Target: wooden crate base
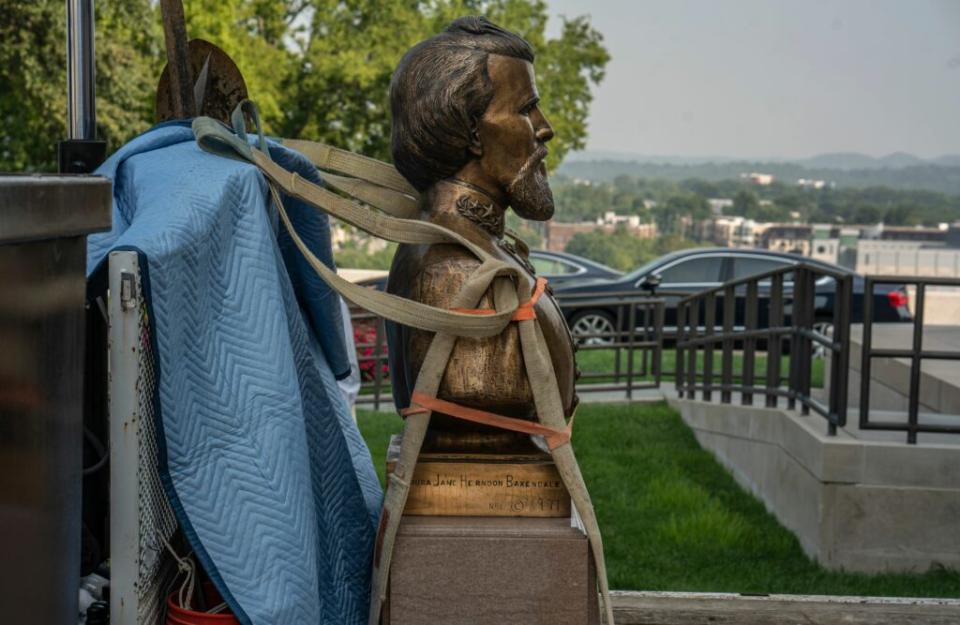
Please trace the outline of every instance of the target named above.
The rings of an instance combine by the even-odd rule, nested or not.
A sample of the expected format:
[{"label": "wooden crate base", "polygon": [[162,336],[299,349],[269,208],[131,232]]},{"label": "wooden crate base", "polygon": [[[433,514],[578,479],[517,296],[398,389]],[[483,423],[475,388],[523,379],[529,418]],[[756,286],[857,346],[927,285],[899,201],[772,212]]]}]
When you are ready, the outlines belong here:
[{"label": "wooden crate base", "polygon": [[520,518],[403,517],[398,534],[383,625],[595,625],[599,623],[599,607],[595,573],[586,535],[570,526],[568,519]]}]

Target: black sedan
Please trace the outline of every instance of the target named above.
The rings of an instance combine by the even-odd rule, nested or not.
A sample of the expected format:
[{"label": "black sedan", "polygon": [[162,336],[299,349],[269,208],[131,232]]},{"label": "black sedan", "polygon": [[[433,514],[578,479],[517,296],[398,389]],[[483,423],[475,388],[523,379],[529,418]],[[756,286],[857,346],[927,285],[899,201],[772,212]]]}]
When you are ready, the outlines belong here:
[{"label": "black sedan", "polygon": [[529,260],[536,270],[537,275],[545,277],[553,289],[568,284],[578,284],[586,280],[594,280],[599,279],[614,280],[622,277],[623,273],[602,264],[570,253],[543,250],[530,250]]},{"label": "black sedan", "polygon": [[[783,268],[802,262],[834,272],[847,273],[853,276],[853,302],[851,317],[853,324],[863,321],[864,278],[848,270],[804,257],[758,249],[722,248],[695,248],[665,255],[617,279],[582,281],[573,281],[557,286],[553,291],[560,302],[583,302],[593,294],[600,296],[631,292],[641,295],[657,295],[665,298],[664,335],[670,337],[676,333],[676,305],[681,298],[696,292],[719,286],[726,282]],[[616,332],[616,305],[603,304],[596,307],[563,307],[574,337]],[[898,322],[911,320],[906,291],[896,286],[875,285],[873,321],[884,322]],[[827,276],[817,280],[815,299],[815,329],[824,335],[831,332],[836,281]],[[759,292],[761,303],[758,318],[759,327],[767,327],[766,297],[769,286],[761,282]],[[742,328],[744,320],[744,296],[741,288],[738,293],[734,325]],[[784,296],[790,298],[792,287],[789,276],[784,286]],[[583,338],[591,343],[611,342],[609,338]],[[717,322],[722,324],[722,311],[718,311]],[[621,326],[620,333],[628,329]]]},{"label": "black sedan", "polygon": [[[586,280],[614,280],[622,277],[623,273],[597,262],[569,253],[535,249],[529,252],[529,261],[534,267],[538,276],[545,277],[553,288],[572,283],[581,283]],[[376,275],[357,280],[359,284],[374,287],[378,290],[384,290],[387,280],[387,271]]]}]

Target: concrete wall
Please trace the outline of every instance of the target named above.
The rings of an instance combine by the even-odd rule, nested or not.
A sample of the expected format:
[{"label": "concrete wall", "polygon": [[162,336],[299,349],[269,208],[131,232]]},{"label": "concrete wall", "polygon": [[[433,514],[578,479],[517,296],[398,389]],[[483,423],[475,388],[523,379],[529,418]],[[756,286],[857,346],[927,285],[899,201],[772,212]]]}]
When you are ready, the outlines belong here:
[{"label": "concrete wall", "polygon": [[[960,362],[945,360],[925,360],[921,367],[919,402],[920,412],[930,415],[951,415],[960,416]],[[876,411],[898,413],[904,420],[908,405],[911,363],[909,359],[874,358],[871,365],[870,404],[871,413]],[[849,378],[848,387],[848,406],[859,407],[862,363],[862,324],[851,325]],[[912,339],[912,324],[875,324],[873,328],[873,348],[890,348],[901,349],[910,348]],[[960,353],[960,326],[924,326],[924,345],[926,349],[940,349]],[[828,387],[830,378],[828,359],[824,378]],[[895,415],[885,415],[898,420]]]},{"label": "concrete wall", "polygon": [[824,419],[781,410],[670,399],[700,443],[731,471],[737,481],[760,498],[781,523],[796,534],[806,553],[828,568],[868,572],[924,571],[937,564],[960,569],[960,445],[907,445],[902,443],[858,440],[842,430],[837,437],[827,437]]}]

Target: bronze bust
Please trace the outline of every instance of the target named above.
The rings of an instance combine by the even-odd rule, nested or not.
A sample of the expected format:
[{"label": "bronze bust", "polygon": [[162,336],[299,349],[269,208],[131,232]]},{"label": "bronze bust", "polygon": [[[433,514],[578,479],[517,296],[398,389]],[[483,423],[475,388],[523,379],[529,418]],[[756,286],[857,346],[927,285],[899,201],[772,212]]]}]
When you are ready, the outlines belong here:
[{"label": "bronze bust", "polygon": [[[392,152],[396,167],[421,194],[421,218],[459,233],[498,258],[519,268],[519,275],[532,286],[536,279],[524,247],[505,238],[505,212],[509,206],[522,218],[543,221],[553,216],[554,204],[544,161],[554,131],[539,107],[531,47],[524,39],[480,17],[463,17],[453,22],[446,30],[408,50],[392,77],[390,96],[393,119]],[[516,418],[535,420],[532,392],[526,376],[516,323],[497,336],[483,339],[459,338],[438,393],[439,399]],[[448,309],[466,279],[480,264],[470,252],[456,245],[401,245],[393,259],[387,292]],[[534,306],[546,340],[568,417],[576,406],[573,343],[558,305],[548,292]],[[389,357],[396,408],[406,408],[432,333],[394,324],[388,324]],[[434,413],[426,445],[447,448],[478,446],[488,449],[522,444],[524,437]],[[493,308],[492,291],[488,291],[479,308]]]}]

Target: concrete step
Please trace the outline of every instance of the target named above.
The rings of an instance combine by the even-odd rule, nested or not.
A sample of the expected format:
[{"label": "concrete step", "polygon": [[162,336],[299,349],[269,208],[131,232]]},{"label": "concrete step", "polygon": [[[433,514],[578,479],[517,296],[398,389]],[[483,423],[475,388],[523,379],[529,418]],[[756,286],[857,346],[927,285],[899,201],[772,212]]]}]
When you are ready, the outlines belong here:
[{"label": "concrete step", "polygon": [[792,595],[764,595],[760,596],[718,593],[647,592],[614,591],[612,599],[616,624],[621,625],[916,625],[955,625],[960,622],[960,599],[889,598],[838,596]]}]

